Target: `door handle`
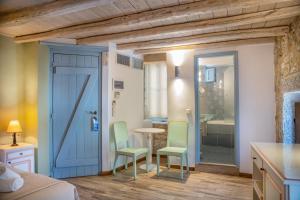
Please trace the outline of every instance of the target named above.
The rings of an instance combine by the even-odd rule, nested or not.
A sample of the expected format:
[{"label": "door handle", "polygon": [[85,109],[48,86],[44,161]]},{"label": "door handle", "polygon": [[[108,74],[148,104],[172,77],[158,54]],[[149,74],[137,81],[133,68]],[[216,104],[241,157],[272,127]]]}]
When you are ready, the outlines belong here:
[{"label": "door handle", "polygon": [[97,111],[89,111],[88,113],[92,115],[97,115]]}]

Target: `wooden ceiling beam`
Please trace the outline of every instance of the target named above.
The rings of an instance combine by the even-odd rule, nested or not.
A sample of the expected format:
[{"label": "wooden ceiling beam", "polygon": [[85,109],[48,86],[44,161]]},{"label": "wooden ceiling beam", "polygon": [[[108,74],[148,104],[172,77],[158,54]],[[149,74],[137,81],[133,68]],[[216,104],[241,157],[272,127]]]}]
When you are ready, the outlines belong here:
[{"label": "wooden ceiling beam", "polygon": [[5,14],[0,16],[0,27],[7,26],[14,26],[24,24],[33,20],[44,17],[50,17],[62,15],[87,9],[102,5],[106,5],[114,2],[110,0],[58,0],[60,1],[55,1],[35,6],[29,7],[19,10]]},{"label": "wooden ceiling beam", "polygon": [[236,40],[220,42],[211,43],[203,44],[186,45],[182,46],[170,47],[160,48],[140,49],[135,51],[135,54],[144,54],[161,53],[170,51],[181,50],[189,50],[200,49],[198,50],[205,49],[214,49],[230,47],[234,47],[242,45],[249,45],[267,43],[274,43],[274,37],[269,37],[265,38],[258,38],[248,39]]},{"label": "wooden ceiling beam", "polygon": [[163,20],[170,20],[179,18],[183,18],[189,16],[197,15],[209,12],[223,9],[238,8],[244,8],[254,6],[263,5],[271,3],[277,3],[286,2],[289,0],[218,0],[220,1],[212,0],[202,0],[202,1],[167,7],[123,16],[118,17],[102,21],[94,22],[66,27],[61,28],[34,34],[25,35],[16,37],[16,42],[28,42],[42,40],[55,37],[66,37],[72,35],[76,35],[76,33],[83,34],[96,34],[100,35],[104,30],[106,30],[125,27],[129,25],[142,25],[151,23]]},{"label": "wooden ceiling beam", "polygon": [[269,37],[282,36],[286,34],[289,30],[289,26],[281,26],[279,27],[261,28],[251,29],[247,29],[228,31],[210,33],[194,35],[190,36],[170,38],[154,40],[137,42],[120,44],[117,45],[117,48],[121,50],[128,49],[132,49],[136,50],[137,49],[154,48],[171,47],[169,46],[187,45],[205,43],[218,42],[232,40],[246,39],[255,38]]},{"label": "wooden ceiling beam", "polygon": [[258,12],[254,13],[237,15],[235,16],[220,18],[205,20],[196,21],[169,25],[131,31],[112,34],[101,35],[83,38],[77,40],[77,44],[91,44],[104,43],[110,41],[120,43],[120,41],[127,39],[138,40],[136,39],[145,40],[152,36],[160,36],[167,35],[173,33],[186,33],[191,31],[210,30],[221,28],[226,28],[263,22],[282,19],[296,16],[300,14],[300,6],[292,6],[294,7],[289,7]]}]

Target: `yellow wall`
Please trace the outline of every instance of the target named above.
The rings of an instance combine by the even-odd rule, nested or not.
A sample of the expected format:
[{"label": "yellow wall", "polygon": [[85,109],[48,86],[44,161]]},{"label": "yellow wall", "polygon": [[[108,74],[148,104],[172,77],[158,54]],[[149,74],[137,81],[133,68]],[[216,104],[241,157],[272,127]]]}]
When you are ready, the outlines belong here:
[{"label": "yellow wall", "polygon": [[24,70],[23,74],[24,78],[23,91],[24,89],[24,120],[26,133],[24,138],[25,142],[31,143],[37,146],[37,141],[38,133],[37,129],[38,125],[37,114],[37,94],[38,72],[38,53],[37,49],[38,45],[37,43],[29,43],[24,45],[23,49],[24,51],[23,55],[24,57],[23,62]]},{"label": "yellow wall", "polygon": [[[22,126],[25,127],[24,116],[24,95],[23,84],[24,80],[23,71],[23,45],[16,44],[10,39],[0,36],[0,137],[0,144],[10,143],[12,141],[12,137],[5,132],[9,121],[13,119],[19,119]],[[17,139],[22,140],[22,137]]]},{"label": "yellow wall", "polygon": [[49,97],[50,93],[49,88],[50,90],[49,83],[49,60],[50,62],[49,53],[49,49],[47,46],[39,45],[37,49],[39,53],[38,60],[39,61],[37,79],[38,84],[37,88],[38,96],[37,100],[38,102],[38,155],[38,172],[49,176],[50,171],[49,167],[49,124],[50,108]]},{"label": "yellow wall", "polygon": [[49,116],[49,52],[48,47],[43,46],[36,42],[24,44],[15,44],[12,39],[0,36],[0,144],[12,143],[12,137],[5,133],[9,121],[13,119],[19,119],[23,129],[23,134],[18,139],[18,141],[24,141],[35,145],[36,149],[36,169],[43,174],[49,174],[49,148],[48,144],[49,128],[48,126]]}]

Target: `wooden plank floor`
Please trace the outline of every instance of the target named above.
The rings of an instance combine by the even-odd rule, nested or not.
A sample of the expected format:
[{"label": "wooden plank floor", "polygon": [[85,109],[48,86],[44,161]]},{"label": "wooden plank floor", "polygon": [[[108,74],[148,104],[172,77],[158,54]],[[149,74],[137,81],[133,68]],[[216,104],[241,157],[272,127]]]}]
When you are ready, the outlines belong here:
[{"label": "wooden plank floor", "polygon": [[179,170],[173,169],[168,170],[162,167],[162,176],[172,176],[170,177],[157,177],[155,172],[146,173],[142,170],[138,170],[138,179],[134,181],[130,176],[131,168],[118,172],[116,176],[97,176],[83,177],[68,179],[68,181],[77,187],[81,200],[94,200],[98,199],[109,200],[111,199],[116,200],[141,200],[139,199],[148,200],[156,199],[154,200],[192,200],[196,199],[211,200],[248,200],[252,199],[252,184],[251,179],[234,176],[215,174],[200,172],[192,172],[188,175],[186,175],[184,181],[182,181],[173,177],[179,176]]}]

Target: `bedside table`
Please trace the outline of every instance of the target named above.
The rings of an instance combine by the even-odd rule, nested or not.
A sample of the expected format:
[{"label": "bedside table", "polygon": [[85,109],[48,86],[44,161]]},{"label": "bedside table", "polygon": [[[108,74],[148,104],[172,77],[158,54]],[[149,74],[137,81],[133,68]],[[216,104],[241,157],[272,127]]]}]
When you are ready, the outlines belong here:
[{"label": "bedside table", "polygon": [[30,172],[34,173],[34,147],[32,144],[22,143],[17,143],[19,144],[18,146],[4,145],[0,145],[0,161],[18,169],[28,172]]}]

